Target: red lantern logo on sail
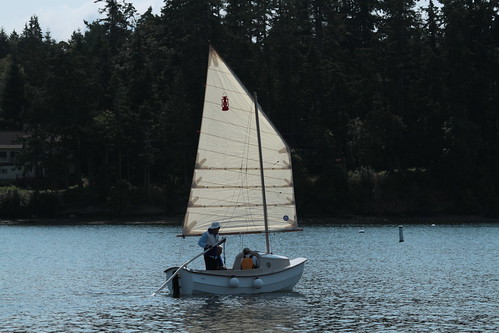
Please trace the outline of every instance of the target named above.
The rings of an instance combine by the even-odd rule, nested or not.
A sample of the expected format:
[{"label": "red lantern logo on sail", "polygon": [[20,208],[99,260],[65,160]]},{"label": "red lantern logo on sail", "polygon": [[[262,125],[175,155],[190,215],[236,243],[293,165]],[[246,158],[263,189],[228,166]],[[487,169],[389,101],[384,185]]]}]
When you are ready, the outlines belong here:
[{"label": "red lantern logo on sail", "polygon": [[229,109],[229,101],[227,96],[222,96],[221,103],[222,107],[222,111],[228,111]]}]

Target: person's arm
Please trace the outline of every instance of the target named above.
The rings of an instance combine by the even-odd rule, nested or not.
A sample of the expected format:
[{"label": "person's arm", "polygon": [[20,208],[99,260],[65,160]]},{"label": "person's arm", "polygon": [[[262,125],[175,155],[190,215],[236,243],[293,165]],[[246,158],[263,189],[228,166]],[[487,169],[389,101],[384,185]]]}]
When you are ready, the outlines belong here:
[{"label": "person's arm", "polygon": [[206,248],[207,244],[207,239],[208,235],[205,233],[203,233],[198,242],[198,245],[204,249]]},{"label": "person's arm", "polygon": [[254,267],[254,268],[258,268],[259,266],[258,258],[255,254],[254,256],[253,254],[252,259]]}]

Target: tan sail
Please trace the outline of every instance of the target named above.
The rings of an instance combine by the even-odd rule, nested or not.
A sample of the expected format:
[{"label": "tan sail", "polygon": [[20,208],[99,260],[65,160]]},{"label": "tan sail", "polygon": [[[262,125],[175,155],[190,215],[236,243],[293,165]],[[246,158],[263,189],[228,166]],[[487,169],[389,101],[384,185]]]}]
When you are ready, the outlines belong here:
[{"label": "tan sail", "polygon": [[[183,235],[198,235],[205,231],[214,220],[221,223],[221,234],[256,233],[265,231],[255,115],[253,98],[230,69],[219,56],[214,49],[210,48],[203,114],[196,161],[188,207],[183,224]],[[268,219],[269,232],[297,230],[297,223],[290,151],[283,139],[262,111],[258,105],[263,158]]]}]

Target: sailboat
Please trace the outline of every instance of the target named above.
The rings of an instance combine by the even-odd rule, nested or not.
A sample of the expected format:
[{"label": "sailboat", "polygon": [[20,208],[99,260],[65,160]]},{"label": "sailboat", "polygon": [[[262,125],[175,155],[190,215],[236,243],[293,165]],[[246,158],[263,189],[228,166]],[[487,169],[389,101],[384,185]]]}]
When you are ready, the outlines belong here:
[{"label": "sailboat", "polygon": [[183,221],[182,236],[200,236],[215,221],[220,223],[220,235],[236,235],[262,233],[265,237],[266,252],[252,252],[257,257],[258,267],[251,269],[241,269],[242,252],[235,256],[233,265],[223,270],[204,270],[192,269],[186,266],[202,253],[182,265],[165,270],[167,280],[155,294],[167,285],[173,295],[212,294],[256,294],[291,290],[301,278],[307,258],[290,259],[284,256],[273,254],[270,245],[269,234],[290,231],[301,231],[297,223],[290,149],[257,103],[256,94],[250,94],[233,72],[214,49],[210,45],[202,120],[195,167],[187,210]]}]

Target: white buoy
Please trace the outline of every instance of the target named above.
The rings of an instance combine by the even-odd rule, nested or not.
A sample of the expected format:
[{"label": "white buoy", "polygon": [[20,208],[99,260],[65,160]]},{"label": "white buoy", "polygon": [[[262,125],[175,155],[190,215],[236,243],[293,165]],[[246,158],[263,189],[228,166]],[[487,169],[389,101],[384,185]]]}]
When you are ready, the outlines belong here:
[{"label": "white buoy", "polygon": [[359,230],[359,233],[364,233],[366,231],[362,230]]},{"label": "white buoy", "polygon": [[435,227],[437,225],[433,224],[432,223],[431,227]]},{"label": "white buoy", "polygon": [[399,226],[399,242],[404,242],[403,231],[403,226]]},{"label": "white buoy", "polygon": [[235,277],[232,277],[229,281],[229,286],[233,288],[237,288],[239,285],[239,279]]},{"label": "white buoy", "polygon": [[254,288],[259,289],[263,286],[263,282],[260,278],[256,278],[253,282],[253,286]]}]

